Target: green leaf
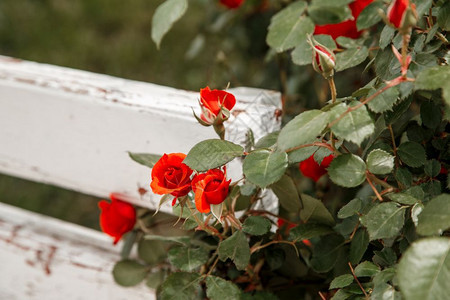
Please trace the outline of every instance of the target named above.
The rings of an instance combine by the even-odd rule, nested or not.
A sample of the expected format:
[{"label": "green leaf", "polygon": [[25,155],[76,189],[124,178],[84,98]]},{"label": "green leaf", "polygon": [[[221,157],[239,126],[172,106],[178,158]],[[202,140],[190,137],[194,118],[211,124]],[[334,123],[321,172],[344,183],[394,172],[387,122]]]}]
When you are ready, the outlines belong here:
[{"label": "green leaf", "polygon": [[406,168],[398,168],[395,173],[395,178],[401,183],[406,186],[411,186],[412,182],[412,175],[410,171]]},{"label": "green leaf", "polygon": [[367,157],[367,166],[369,171],[374,174],[387,174],[391,173],[394,167],[394,156],[393,156],[386,152],[380,149],[376,149],[372,151],[371,151]]},{"label": "green leaf", "polygon": [[400,192],[401,193],[391,193],[386,195],[389,199],[398,203],[408,205],[412,205],[420,201],[420,200],[409,194]]},{"label": "green leaf", "polygon": [[439,9],[437,21],[440,27],[444,30],[449,31],[450,29],[450,3],[448,2],[447,2]]},{"label": "green leaf", "polygon": [[298,163],[307,159],[316,152],[319,147],[315,146],[309,146],[311,147],[306,147],[302,148],[292,151],[288,152],[288,159],[290,164],[293,164]]},{"label": "green leaf", "polygon": [[300,218],[305,222],[314,222],[331,226],[334,226],[335,222],[333,217],[331,214],[321,201],[303,193],[301,196],[303,207],[300,213]]},{"label": "green leaf", "polygon": [[231,300],[240,299],[241,291],[235,284],[231,282],[215,276],[207,276],[206,279],[206,285],[207,289],[206,292],[208,299],[215,300]]},{"label": "green leaf", "polygon": [[211,139],[209,140],[205,140],[195,145],[189,152],[183,162],[184,163],[193,169],[201,172],[220,167],[220,166],[224,165],[235,158],[244,155],[244,149],[239,145],[224,140],[216,139]]},{"label": "green leaf", "polygon": [[354,270],[357,277],[372,277],[378,273],[380,272],[380,270],[378,266],[377,266],[373,263],[368,261],[364,261],[355,268]]},{"label": "green leaf", "polygon": [[324,225],[312,223],[304,223],[306,224],[301,224],[290,230],[289,239],[289,240],[298,241],[309,239],[320,236],[332,233],[333,231],[331,227]]},{"label": "green leaf", "polygon": [[351,274],[344,274],[333,279],[333,280],[330,284],[330,290],[333,289],[342,288],[347,286],[353,283],[354,278],[353,277]]},{"label": "green leaf", "polygon": [[163,270],[161,270],[156,272],[148,274],[146,281],[146,285],[152,289],[156,290],[163,282],[165,279],[167,275],[167,272]]},{"label": "green leaf", "polygon": [[177,268],[183,271],[190,272],[198,268],[207,262],[209,258],[209,252],[203,248],[193,248],[181,246],[177,246],[170,249],[168,253],[168,258],[170,263]]},{"label": "green leaf", "polygon": [[336,57],[336,67],[334,71],[339,72],[344,70],[358,65],[365,61],[369,54],[369,51],[367,47],[363,46],[361,47],[355,48],[351,48],[337,54]]},{"label": "green leaf", "polygon": [[339,289],[330,300],[344,300],[350,298],[353,294],[349,292],[344,289]]},{"label": "green leaf", "polygon": [[275,131],[275,132],[270,133],[267,135],[258,140],[259,141],[255,144],[255,148],[270,148],[274,146],[277,142],[279,131]]},{"label": "green leaf", "polygon": [[404,113],[408,110],[412,101],[412,97],[410,97],[399,102],[395,105],[393,107],[391,111],[387,111],[383,113],[386,123],[387,124],[392,124],[405,114]]},{"label": "green leaf", "polygon": [[307,34],[312,34],[314,30],[314,23],[307,17],[302,15],[306,7],[306,3],[302,1],[296,1],[279,12],[272,17],[266,40],[268,45],[279,53],[294,47],[300,43],[304,38],[305,40]]},{"label": "green leaf", "polygon": [[351,154],[342,154],[335,158],[331,163],[328,169],[328,173],[332,181],[338,185],[345,187],[355,187],[361,184],[365,181],[365,176],[366,166],[363,160],[358,156]]},{"label": "green leaf", "polygon": [[366,7],[365,7],[359,15],[357,19],[356,25],[358,31],[371,27],[380,21],[381,21],[381,16],[378,12],[379,9],[383,9],[383,3],[379,2],[373,2]]},{"label": "green leaf", "polygon": [[352,264],[356,264],[359,263],[363,256],[366,251],[369,244],[369,236],[367,232],[364,228],[359,228],[356,232],[351,242],[350,248],[349,259]]},{"label": "green leaf", "polygon": [[432,160],[427,160],[425,163],[424,170],[427,175],[431,177],[435,177],[439,175],[441,168],[441,164],[435,159],[430,159]]},{"label": "green leaf", "polygon": [[437,89],[442,88],[443,94],[444,99],[447,106],[450,106],[450,86],[448,83],[450,80],[450,66],[446,65],[443,66],[439,66],[426,69],[420,72],[416,79],[415,84],[415,90],[433,90]]},{"label": "green leaf", "polygon": [[439,126],[442,120],[442,116],[440,107],[434,103],[430,101],[426,101],[421,104],[420,108],[420,112],[422,123],[427,127],[434,130],[435,129]]},{"label": "green leaf", "polygon": [[423,166],[426,160],[426,156],[425,149],[419,143],[415,142],[405,142],[398,147],[397,153],[402,161],[406,164],[411,167],[418,167]]},{"label": "green leaf", "polygon": [[340,209],[337,215],[339,219],[344,219],[348,217],[352,216],[358,213],[362,206],[362,202],[361,199],[357,198],[355,198],[347,203],[347,204]]},{"label": "green leaf", "polygon": [[380,35],[380,38],[379,45],[382,50],[388,46],[391,42],[396,32],[396,31],[394,28],[387,25],[385,25]]},{"label": "green leaf", "polygon": [[[398,88],[395,86],[386,90],[374,98],[367,104],[370,110],[376,113],[381,113],[392,109],[395,104],[399,98],[400,93]],[[369,97],[376,93],[377,91],[374,87],[367,97]],[[383,84],[377,89],[383,89],[387,85]]]},{"label": "green leaf", "polygon": [[288,175],[283,175],[280,180],[270,186],[270,187],[275,194],[279,200],[280,205],[285,209],[290,212],[298,212],[301,207],[300,198],[296,187],[292,179]]},{"label": "green leaf", "polygon": [[130,158],[136,162],[142,165],[146,166],[150,168],[153,168],[154,164],[161,158],[161,155],[150,154],[146,153],[136,153],[128,152]]},{"label": "green leaf", "polygon": [[394,268],[390,267],[392,268],[387,268],[376,274],[373,279],[373,283],[376,285],[383,283],[387,283],[387,282],[392,280],[396,274],[396,272],[395,268]]},{"label": "green leaf", "polygon": [[410,248],[403,254],[398,266],[398,281],[400,289],[405,299],[412,300],[423,300],[448,299],[448,284],[450,281],[450,240],[447,238],[426,238],[418,241],[412,244]]},{"label": "green leaf", "polygon": [[339,23],[348,19],[352,17],[350,8],[346,5],[337,6],[331,1],[328,2],[327,5],[317,5],[315,0],[308,8],[308,14],[314,22],[314,23],[318,25]]},{"label": "green leaf", "polygon": [[255,151],[246,156],[243,163],[243,172],[247,180],[258,186],[263,188],[279,180],[283,175],[288,165],[288,160],[286,152]]},{"label": "green leaf", "polygon": [[197,273],[177,272],[168,276],[166,280],[161,287],[161,295],[160,293],[161,300],[197,300],[199,296],[201,276]]},{"label": "green leaf", "polygon": [[375,285],[371,294],[370,297],[371,300],[400,300],[402,299],[400,293],[394,289],[391,285],[384,283],[380,283],[382,284]]},{"label": "green leaf", "polygon": [[281,131],[278,138],[278,145],[281,150],[287,150],[294,147],[310,143],[315,141],[316,137],[320,135],[325,128],[328,122],[328,113],[317,110],[310,110],[302,113],[297,116],[292,120],[286,124]]},{"label": "green leaf", "polygon": [[405,211],[404,207],[400,207],[395,203],[389,202],[387,203],[382,203],[375,206],[371,209],[367,215],[361,217],[361,222],[367,229],[371,240],[387,238],[393,238],[397,236],[402,228],[404,224],[404,217]]},{"label": "green leaf", "polygon": [[437,235],[450,228],[450,194],[441,194],[428,202],[423,210],[418,217],[418,221],[417,232],[422,235]]},{"label": "green leaf", "polygon": [[250,249],[245,234],[240,230],[238,230],[230,237],[220,243],[218,249],[219,256],[220,260],[224,261],[228,258],[234,261],[235,265],[238,270],[244,270],[247,266],[249,262],[250,258]]},{"label": "green leaf", "polygon": [[242,230],[246,233],[253,235],[263,235],[269,231],[271,227],[271,222],[267,219],[263,217],[259,216],[249,216],[244,222]]},{"label": "green leaf", "polygon": [[141,239],[138,245],[138,254],[140,259],[151,265],[154,265],[161,262],[166,258],[168,245],[162,241]]},{"label": "green leaf", "polygon": [[158,49],[163,38],[166,34],[172,27],[174,23],[180,19],[185,13],[187,9],[188,5],[188,0],[166,0],[157,8],[153,16],[152,23],[152,29],[151,36]]},{"label": "green leaf", "polygon": [[336,263],[339,256],[340,251],[345,242],[343,237],[339,235],[331,235],[322,237],[320,241],[315,245],[313,254],[312,258],[310,262],[312,267],[315,271],[320,273],[329,271],[333,268]]},{"label": "green leaf", "polygon": [[148,272],[148,268],[146,266],[142,265],[137,262],[133,260],[123,260],[116,263],[112,271],[114,279],[119,285],[127,287],[136,285],[140,283],[146,276]]},{"label": "green leaf", "polygon": [[[331,130],[335,133],[337,137],[341,138],[359,145],[368,137],[373,133],[375,128],[374,123],[368,112],[366,107],[363,106],[359,108],[346,114],[344,117],[331,127]],[[331,113],[330,121],[334,120],[341,116],[349,107],[353,107],[358,105],[361,103],[357,101],[352,101],[349,106],[344,103],[338,105],[332,108]]]},{"label": "green leaf", "polygon": [[[190,237],[186,236],[168,236],[154,235],[148,234],[144,236],[144,239],[147,240],[161,241],[178,243],[182,245],[187,246],[191,240]],[[186,215],[189,214],[187,211]]]}]

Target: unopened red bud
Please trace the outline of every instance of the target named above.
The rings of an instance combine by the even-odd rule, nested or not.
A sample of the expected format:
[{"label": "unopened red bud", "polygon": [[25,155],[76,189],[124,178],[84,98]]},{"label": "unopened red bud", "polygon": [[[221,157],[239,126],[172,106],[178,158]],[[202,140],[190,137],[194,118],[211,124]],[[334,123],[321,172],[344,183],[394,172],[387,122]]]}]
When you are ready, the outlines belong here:
[{"label": "unopened red bud", "polygon": [[335,62],[336,58],[333,52],[324,46],[319,44],[315,44],[313,48],[313,67],[317,72],[321,74],[327,79],[334,75],[334,69],[336,64]]},{"label": "unopened red bud", "polygon": [[416,24],[417,20],[417,15],[414,4],[410,4],[410,0],[393,0],[390,5],[387,12],[387,19],[390,24],[401,31],[406,33],[410,28]]}]

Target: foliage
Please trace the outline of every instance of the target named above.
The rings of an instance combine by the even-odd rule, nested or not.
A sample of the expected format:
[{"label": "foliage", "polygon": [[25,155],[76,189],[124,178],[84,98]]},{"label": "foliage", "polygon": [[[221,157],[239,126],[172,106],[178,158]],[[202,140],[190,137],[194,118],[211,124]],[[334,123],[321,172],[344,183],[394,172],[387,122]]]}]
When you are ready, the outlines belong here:
[{"label": "foliage", "polygon": [[[144,251],[139,251],[141,264],[127,260],[120,262],[114,273],[119,284],[132,285],[149,276],[162,282],[156,290],[161,299],[246,299],[291,299],[293,294],[309,299],[442,299],[446,297],[446,284],[449,280],[450,181],[447,172],[450,162],[450,111],[448,42],[447,37],[449,6],[442,1],[419,1],[394,15],[383,1],[374,1],[360,12],[350,24],[364,30],[356,40],[343,35],[336,38],[311,35],[316,25],[345,21],[355,12],[346,5],[353,1],[340,0],[331,6],[330,1],[249,1],[237,10],[221,13],[243,19],[239,11],[251,12],[255,17],[270,12],[271,20],[266,33],[269,48],[266,59],[279,62],[284,108],[285,125],[279,133],[269,133],[256,143],[250,141],[244,148],[227,140],[220,128],[228,123],[214,123],[221,139],[201,141],[190,150],[183,163],[194,170],[192,183],[205,171],[224,170],[230,161],[242,161],[242,179],[231,183],[226,192],[216,189],[218,182],[207,188],[205,181],[187,194],[173,200],[189,236],[174,238],[147,236],[148,240],[159,240],[168,250],[166,259],[151,263]],[[298,163],[312,157],[318,164],[331,155],[333,159],[327,170],[328,176],[318,177],[315,184],[299,174]],[[321,88],[313,93],[307,88],[304,93],[315,100],[305,103],[290,97],[286,75]],[[279,212],[255,209],[267,190],[273,191],[279,202]],[[180,14],[153,27],[157,44]],[[327,57],[328,66],[335,66],[335,78],[325,73],[324,58],[317,59],[317,49],[336,52]],[[211,214],[199,208],[199,198],[214,194],[210,200]],[[150,167],[152,155],[131,154],[133,159]],[[136,229],[146,239],[144,219]],[[347,82],[364,72],[356,86]],[[161,18],[164,7],[156,12],[154,22]],[[294,72],[296,67],[309,76],[301,76]],[[311,75],[313,66],[323,77]],[[168,0],[165,5],[185,2]]]}]

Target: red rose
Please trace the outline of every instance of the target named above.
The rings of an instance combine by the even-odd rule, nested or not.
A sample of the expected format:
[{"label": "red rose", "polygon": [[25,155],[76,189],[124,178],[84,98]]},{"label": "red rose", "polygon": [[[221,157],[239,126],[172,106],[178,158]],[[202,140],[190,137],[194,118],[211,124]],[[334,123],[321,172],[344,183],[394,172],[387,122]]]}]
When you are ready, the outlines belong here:
[{"label": "red rose", "polygon": [[116,244],[124,234],[133,229],[136,221],[136,212],[133,206],[126,202],[119,200],[116,195],[112,194],[110,195],[111,203],[105,200],[101,200],[98,205],[101,210],[100,217],[100,226],[103,232],[113,237],[114,237],[114,244]]},{"label": "red rose", "polygon": [[195,204],[199,212],[206,213],[210,212],[210,205],[212,204],[216,205],[222,203],[228,195],[228,191],[231,180],[226,181],[226,175],[222,170],[218,169],[213,169],[202,174],[196,175],[192,181],[192,188],[195,194]]},{"label": "red rose", "polygon": [[208,87],[200,90],[200,103],[202,111],[201,119],[210,125],[216,123],[220,123],[228,118],[228,114],[224,114],[224,110],[229,112],[234,106],[236,102],[235,97],[231,94],[225,91],[219,90],[212,90]]},{"label": "red rose", "polygon": [[153,167],[151,175],[152,181],[150,186],[153,192],[161,195],[166,194],[170,194],[176,197],[186,196],[191,189],[191,181],[190,177],[193,171],[186,164],[182,163],[186,155],[182,153],[173,153],[169,154],[164,154]]},{"label": "red rose", "polygon": [[335,40],[341,36],[350,38],[355,39],[361,35],[362,31],[358,31],[356,25],[356,21],[359,15],[366,6],[370,4],[374,0],[357,0],[349,4],[349,6],[352,12],[353,19],[344,21],[336,24],[316,25],[315,28],[314,34],[326,34],[331,36]]},{"label": "red rose", "polygon": [[389,22],[397,28],[401,28],[406,14],[407,9],[409,6],[409,0],[393,0],[390,5],[387,12],[387,15]]},{"label": "red rose", "polygon": [[327,173],[327,169],[331,162],[334,158],[333,154],[330,155],[324,158],[320,165],[314,160],[314,155],[310,156],[307,160],[302,161],[299,165],[300,170],[303,175],[310,178],[316,182],[325,174]]},{"label": "red rose", "polygon": [[220,3],[231,9],[234,9],[239,7],[243,4],[244,0],[220,0]]}]

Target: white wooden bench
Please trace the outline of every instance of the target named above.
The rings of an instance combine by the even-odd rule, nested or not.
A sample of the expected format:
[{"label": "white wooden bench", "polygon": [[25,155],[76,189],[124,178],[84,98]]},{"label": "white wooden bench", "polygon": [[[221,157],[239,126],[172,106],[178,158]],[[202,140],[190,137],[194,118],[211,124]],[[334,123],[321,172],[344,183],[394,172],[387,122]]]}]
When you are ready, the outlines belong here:
[{"label": "white wooden bench", "polygon": [[[138,192],[139,188],[149,189],[150,169],[132,162],[126,151],[160,154],[174,152],[187,152],[195,143],[208,138],[216,138],[214,131],[198,124],[192,114],[192,108],[199,114],[198,99],[199,93],[186,91],[60,67],[24,61],[7,57],[0,57],[0,172],[38,182],[48,183],[99,197],[105,197],[113,191],[130,195],[133,204],[154,209],[159,201],[159,197],[149,192],[142,196]],[[144,285],[131,289],[121,288],[114,283],[110,273],[114,264],[119,258],[120,245],[113,247],[110,237],[96,231],[6,205],[0,203],[0,299],[132,299],[149,298],[150,291]],[[280,94],[276,92],[250,88],[229,89],[237,97],[237,104],[227,125],[227,135],[230,140],[243,145],[248,128],[252,129],[256,140],[266,134],[279,129],[280,123],[275,113],[281,108]],[[238,160],[230,167],[232,178],[240,177]],[[170,206],[162,209],[170,212]]]}]

